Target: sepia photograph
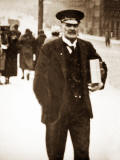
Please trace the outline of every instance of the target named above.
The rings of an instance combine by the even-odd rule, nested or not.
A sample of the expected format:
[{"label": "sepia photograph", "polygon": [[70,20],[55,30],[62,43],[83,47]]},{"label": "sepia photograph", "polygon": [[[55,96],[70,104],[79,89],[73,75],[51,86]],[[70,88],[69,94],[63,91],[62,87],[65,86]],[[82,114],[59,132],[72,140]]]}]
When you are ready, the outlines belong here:
[{"label": "sepia photograph", "polygon": [[0,160],[119,160],[120,158],[120,99],[120,9],[120,0],[0,0]]}]

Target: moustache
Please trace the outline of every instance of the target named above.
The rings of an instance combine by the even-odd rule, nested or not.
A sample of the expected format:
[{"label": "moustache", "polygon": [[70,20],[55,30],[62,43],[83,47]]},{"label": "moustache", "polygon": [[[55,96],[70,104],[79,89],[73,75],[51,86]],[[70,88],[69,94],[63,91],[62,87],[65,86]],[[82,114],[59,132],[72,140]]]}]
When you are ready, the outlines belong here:
[{"label": "moustache", "polygon": [[68,34],[76,34],[76,31],[72,30],[70,30],[69,29]]}]

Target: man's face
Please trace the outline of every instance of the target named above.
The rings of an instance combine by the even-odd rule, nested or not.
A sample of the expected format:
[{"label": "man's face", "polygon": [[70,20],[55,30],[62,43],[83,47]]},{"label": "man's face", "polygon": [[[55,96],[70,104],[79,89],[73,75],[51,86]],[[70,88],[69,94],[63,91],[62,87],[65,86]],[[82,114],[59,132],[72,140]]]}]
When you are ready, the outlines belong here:
[{"label": "man's face", "polygon": [[76,39],[78,35],[79,29],[79,23],[75,23],[75,24],[63,22],[62,25],[63,32],[65,37],[71,40],[74,39]]}]

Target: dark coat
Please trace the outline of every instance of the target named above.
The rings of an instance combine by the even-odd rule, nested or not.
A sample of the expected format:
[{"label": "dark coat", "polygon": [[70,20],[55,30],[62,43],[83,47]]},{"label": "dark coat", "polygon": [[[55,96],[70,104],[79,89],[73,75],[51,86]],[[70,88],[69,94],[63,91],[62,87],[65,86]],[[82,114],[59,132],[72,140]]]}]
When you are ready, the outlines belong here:
[{"label": "dark coat", "polygon": [[2,72],[5,68],[5,62],[6,56],[5,55],[5,51],[0,48],[0,72]]},{"label": "dark coat", "polygon": [[38,35],[38,36],[35,43],[36,49],[36,64],[37,62],[37,58],[38,60],[40,50],[45,41],[46,37],[46,35],[44,34],[40,34],[42,35]]},{"label": "dark coat", "polygon": [[5,69],[3,73],[3,76],[11,77],[12,76],[17,76],[17,62],[18,46],[18,41],[20,34],[20,32],[18,31],[10,31],[9,35],[8,36],[8,49],[6,51],[6,58],[5,65]]},{"label": "dark coat", "polygon": [[35,53],[35,39],[33,35],[31,34],[25,34],[21,37],[20,42],[20,68],[24,69],[33,70],[34,68],[33,54]]},{"label": "dark coat", "polygon": [[[44,45],[40,52],[39,58],[36,67],[35,71],[34,86],[34,91],[37,98],[39,102],[42,106],[43,115],[42,116],[42,121],[43,123],[47,123],[55,121],[59,116],[61,114],[63,114],[63,112],[67,112],[66,109],[63,104],[65,103],[66,99],[66,95],[64,94],[66,83],[66,64],[64,56],[63,43],[61,38],[57,39]],[[93,117],[91,105],[89,95],[88,84],[90,80],[89,61],[89,59],[93,59],[98,58],[102,61],[100,57],[96,52],[91,43],[78,39],[80,49],[81,57],[81,71],[83,79],[83,89],[84,105],[88,112],[89,117]],[[102,77],[103,83],[105,83],[105,81],[107,73],[107,69],[105,63],[104,64],[104,71]]]}]

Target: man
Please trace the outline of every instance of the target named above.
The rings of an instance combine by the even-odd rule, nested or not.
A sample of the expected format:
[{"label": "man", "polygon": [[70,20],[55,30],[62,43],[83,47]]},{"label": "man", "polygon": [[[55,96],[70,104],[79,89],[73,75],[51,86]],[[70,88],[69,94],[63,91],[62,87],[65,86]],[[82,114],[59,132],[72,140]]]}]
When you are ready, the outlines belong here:
[{"label": "man", "polygon": [[44,30],[39,30],[38,32],[38,36],[35,43],[36,43],[36,58],[35,65],[36,65],[39,54],[40,49],[44,43],[46,39],[47,38],[45,32],[44,34]]},{"label": "man", "polygon": [[[69,130],[74,150],[74,160],[89,160],[89,146],[90,124],[90,120],[93,116],[89,96],[89,89],[92,91],[98,90],[104,88],[107,71],[106,65],[102,61],[100,57],[96,52],[91,43],[85,41],[76,37],[78,36],[80,20],[84,18],[84,13],[80,11],[74,10],[65,10],[57,13],[55,17],[61,21],[63,33],[62,37],[55,40],[44,45],[40,52],[39,58],[36,67],[35,72],[34,87],[34,91],[37,98],[42,107],[42,122],[46,124],[46,144],[49,160],[63,160],[63,158],[68,129]],[[102,64],[102,82],[94,85],[90,84],[89,59],[99,59]]]},{"label": "man", "polygon": [[106,47],[110,47],[111,35],[110,31],[106,31],[105,34],[105,41]]},{"label": "man", "polygon": [[[35,42],[36,44],[35,37],[34,38],[33,34],[31,30],[27,28],[25,31],[25,35],[24,33],[20,38],[19,42],[20,48],[20,67],[22,70],[22,75],[21,79],[27,78],[25,79],[29,80],[30,78],[30,74],[33,69],[34,71],[34,61],[33,61],[35,50]],[[25,74],[26,76],[23,75]],[[24,73],[25,72],[27,73]]]}]

